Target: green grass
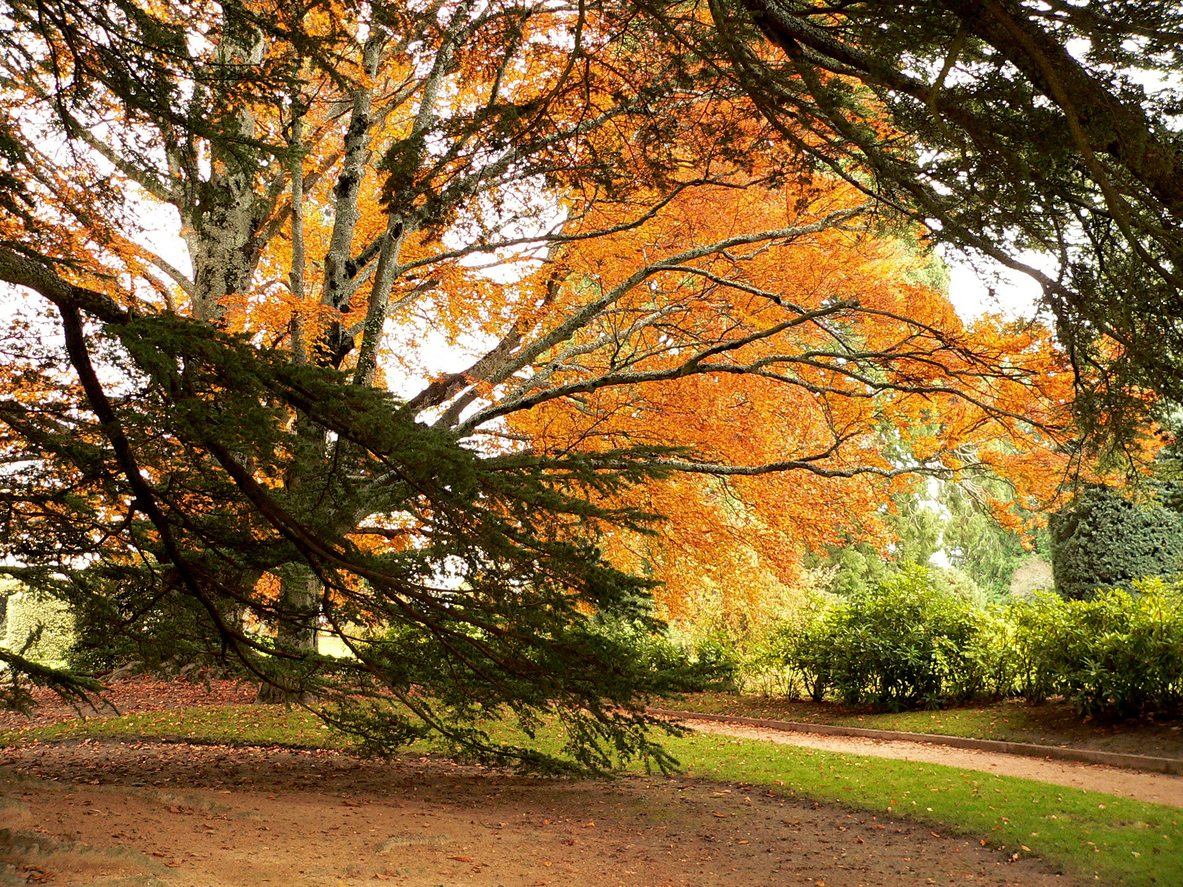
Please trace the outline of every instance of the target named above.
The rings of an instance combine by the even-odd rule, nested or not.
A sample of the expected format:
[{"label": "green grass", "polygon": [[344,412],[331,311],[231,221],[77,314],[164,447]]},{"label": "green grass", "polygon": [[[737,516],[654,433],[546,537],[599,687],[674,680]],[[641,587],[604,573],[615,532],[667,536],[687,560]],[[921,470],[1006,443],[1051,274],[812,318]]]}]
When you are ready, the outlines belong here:
[{"label": "green grass", "polygon": [[[725,782],[766,786],[787,796],[831,802],[883,816],[915,820],[940,833],[952,832],[979,837],[1009,854],[1034,855],[1085,880],[1136,887],[1183,884],[1183,810],[1038,782],[946,767],[797,748],[780,744],[707,735],[693,735],[667,740],[668,749],[679,758],[689,775]],[[12,732],[0,736],[4,744],[39,740],[146,737],[240,744],[345,747],[345,741],[329,732],[309,712],[272,706],[198,708],[136,714]],[[553,753],[562,745],[557,731],[541,731],[538,743]],[[506,725],[496,738],[520,741]]]},{"label": "green grass", "polygon": [[669,746],[689,774],[722,781],[769,786],[790,796],[834,802],[850,807],[924,823],[934,830],[977,836],[1007,852],[1038,856],[1072,874],[1128,887],[1154,887],[1183,884],[1183,810],[1076,789],[949,767],[811,750],[763,742],[697,734],[670,741]]}]

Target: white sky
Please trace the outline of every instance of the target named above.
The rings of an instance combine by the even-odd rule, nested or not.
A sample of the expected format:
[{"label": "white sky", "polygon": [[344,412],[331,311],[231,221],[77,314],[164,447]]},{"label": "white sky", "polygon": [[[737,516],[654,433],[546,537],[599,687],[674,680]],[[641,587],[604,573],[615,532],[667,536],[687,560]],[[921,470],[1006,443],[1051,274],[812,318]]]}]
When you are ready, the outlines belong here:
[{"label": "white sky", "polygon": [[[1024,274],[999,266],[993,266],[998,270],[987,272],[986,277],[957,254],[950,251],[943,255],[951,273],[950,288],[950,300],[958,314],[964,321],[970,322],[986,313],[1000,312],[1007,316],[1030,318],[1037,312],[1037,306],[1042,293],[1040,286]],[[1022,260],[1036,267],[1046,266],[1047,260],[1037,255],[1023,255]],[[983,268],[992,267],[983,261],[978,264]]]}]

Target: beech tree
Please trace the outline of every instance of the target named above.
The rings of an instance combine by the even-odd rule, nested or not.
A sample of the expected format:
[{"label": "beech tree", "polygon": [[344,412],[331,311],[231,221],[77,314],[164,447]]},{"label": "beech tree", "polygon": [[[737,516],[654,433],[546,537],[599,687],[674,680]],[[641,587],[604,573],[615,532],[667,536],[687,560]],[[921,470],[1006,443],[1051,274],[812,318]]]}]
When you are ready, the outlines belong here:
[{"label": "beech tree", "polygon": [[[696,677],[653,638],[660,626],[626,543],[654,531],[654,485],[689,476],[730,484],[794,474],[850,483],[857,502],[874,506],[861,480],[971,471],[1011,456],[999,436],[1058,478],[1072,462],[1064,358],[1036,327],[965,331],[941,296],[910,279],[908,263],[879,242],[916,236],[797,148],[816,137],[761,121],[751,95],[680,33],[622,1],[510,3],[438,0],[421,4],[6,2],[0,38],[0,279],[11,286],[0,385],[2,570],[82,613],[91,663],[116,655],[237,662],[283,698],[301,700],[382,751],[431,731],[489,759],[553,765],[555,760],[489,740],[481,720],[511,710],[528,733],[549,713],[568,727],[569,753],[582,766],[606,766],[609,752],[666,759],[648,736],[647,697],[689,686]],[[911,443],[906,464],[869,444],[873,427],[896,422]],[[354,655],[334,661],[315,652],[318,629],[336,634]],[[430,339],[468,358],[451,372],[431,364]],[[842,248],[865,258],[818,274],[818,255]],[[645,407],[660,401],[696,417],[673,434],[659,426],[678,414]],[[169,249],[162,213],[178,224],[184,257]],[[753,444],[736,430],[764,425],[781,430]]]},{"label": "beech tree", "polygon": [[[536,448],[588,451],[637,443],[686,448],[697,461],[663,459],[663,466],[689,468],[621,494],[625,501],[667,517],[659,543],[618,532],[605,541],[616,563],[628,563],[661,581],[656,595],[671,617],[692,618],[705,585],[737,611],[760,612],[765,596],[801,580],[808,552],[849,539],[898,550],[896,503],[935,476],[966,480],[982,474],[1007,478],[1004,487],[976,485],[983,507],[1020,533],[1057,496],[1062,479],[1074,470],[1072,453],[1062,445],[1073,374],[1044,327],[986,318],[967,328],[955,314],[943,289],[924,283],[930,260],[896,237],[846,226],[828,228],[795,241],[790,249],[760,249],[687,265],[633,295],[635,312],[664,308],[660,337],[628,341],[629,351],[597,349],[553,373],[554,388],[539,393],[536,407],[511,414],[511,427]],[[784,214],[786,193],[800,212],[859,204],[862,195],[839,180],[820,180],[770,191],[759,181],[738,189],[708,188],[671,200],[660,216],[624,233],[564,247],[555,256],[585,274],[622,263],[631,268],[678,246],[686,236],[713,242],[738,223],[767,227]],[[671,331],[713,343],[691,373]],[[585,383],[607,372],[634,385],[597,387]],[[789,304],[826,322],[803,324],[782,311]],[[846,303],[832,314],[826,304]]]}]

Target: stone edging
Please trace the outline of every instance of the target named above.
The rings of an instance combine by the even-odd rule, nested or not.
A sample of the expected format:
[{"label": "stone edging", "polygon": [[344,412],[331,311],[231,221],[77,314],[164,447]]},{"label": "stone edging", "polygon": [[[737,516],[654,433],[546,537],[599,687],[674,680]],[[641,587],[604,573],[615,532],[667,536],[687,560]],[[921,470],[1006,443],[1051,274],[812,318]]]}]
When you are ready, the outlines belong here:
[{"label": "stone edging", "polygon": [[783,731],[922,743],[1063,761],[1105,765],[1120,768],[1178,775],[1183,775],[1183,760],[1179,759],[1100,751],[1096,750],[960,737],[798,722],[787,722],[764,719],[650,708],[646,711],[652,715],[683,720],[700,720],[728,722]]}]

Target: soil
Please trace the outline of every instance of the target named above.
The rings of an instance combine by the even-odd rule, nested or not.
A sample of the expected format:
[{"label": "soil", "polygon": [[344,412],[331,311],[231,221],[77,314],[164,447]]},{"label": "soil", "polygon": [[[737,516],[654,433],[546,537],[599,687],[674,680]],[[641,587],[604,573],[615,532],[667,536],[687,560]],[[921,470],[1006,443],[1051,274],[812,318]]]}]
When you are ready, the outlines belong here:
[{"label": "soil", "polygon": [[[30,743],[3,749],[0,769],[0,884],[111,885],[341,887],[388,882],[406,887],[589,885],[811,885],[815,887],[894,887],[902,884],[1064,886],[1082,884],[1042,863],[887,817],[799,801],[748,787],[683,778],[626,777],[612,781],[529,778],[425,757],[408,757],[392,762],[361,761],[340,752],[139,742]],[[253,691],[220,682],[188,691],[143,680],[120,685],[120,707],[144,710],[178,705],[244,703]],[[38,720],[78,715],[42,709]]]},{"label": "soil", "polygon": [[13,877],[70,885],[160,883],[182,887],[252,887],[262,885],[351,887],[388,881],[407,887],[446,885],[541,887],[548,884],[613,885],[828,885],[834,887],[912,884],[1071,885],[1035,859],[1016,859],[962,837],[949,837],[889,819],[796,802],[698,780],[625,778],[611,782],[534,779],[468,768],[426,758],[387,764],[359,761],[343,755],[260,748],[236,749],[157,744],[82,744],[12,748],[4,760],[6,804],[0,815],[10,841],[3,855]]}]

